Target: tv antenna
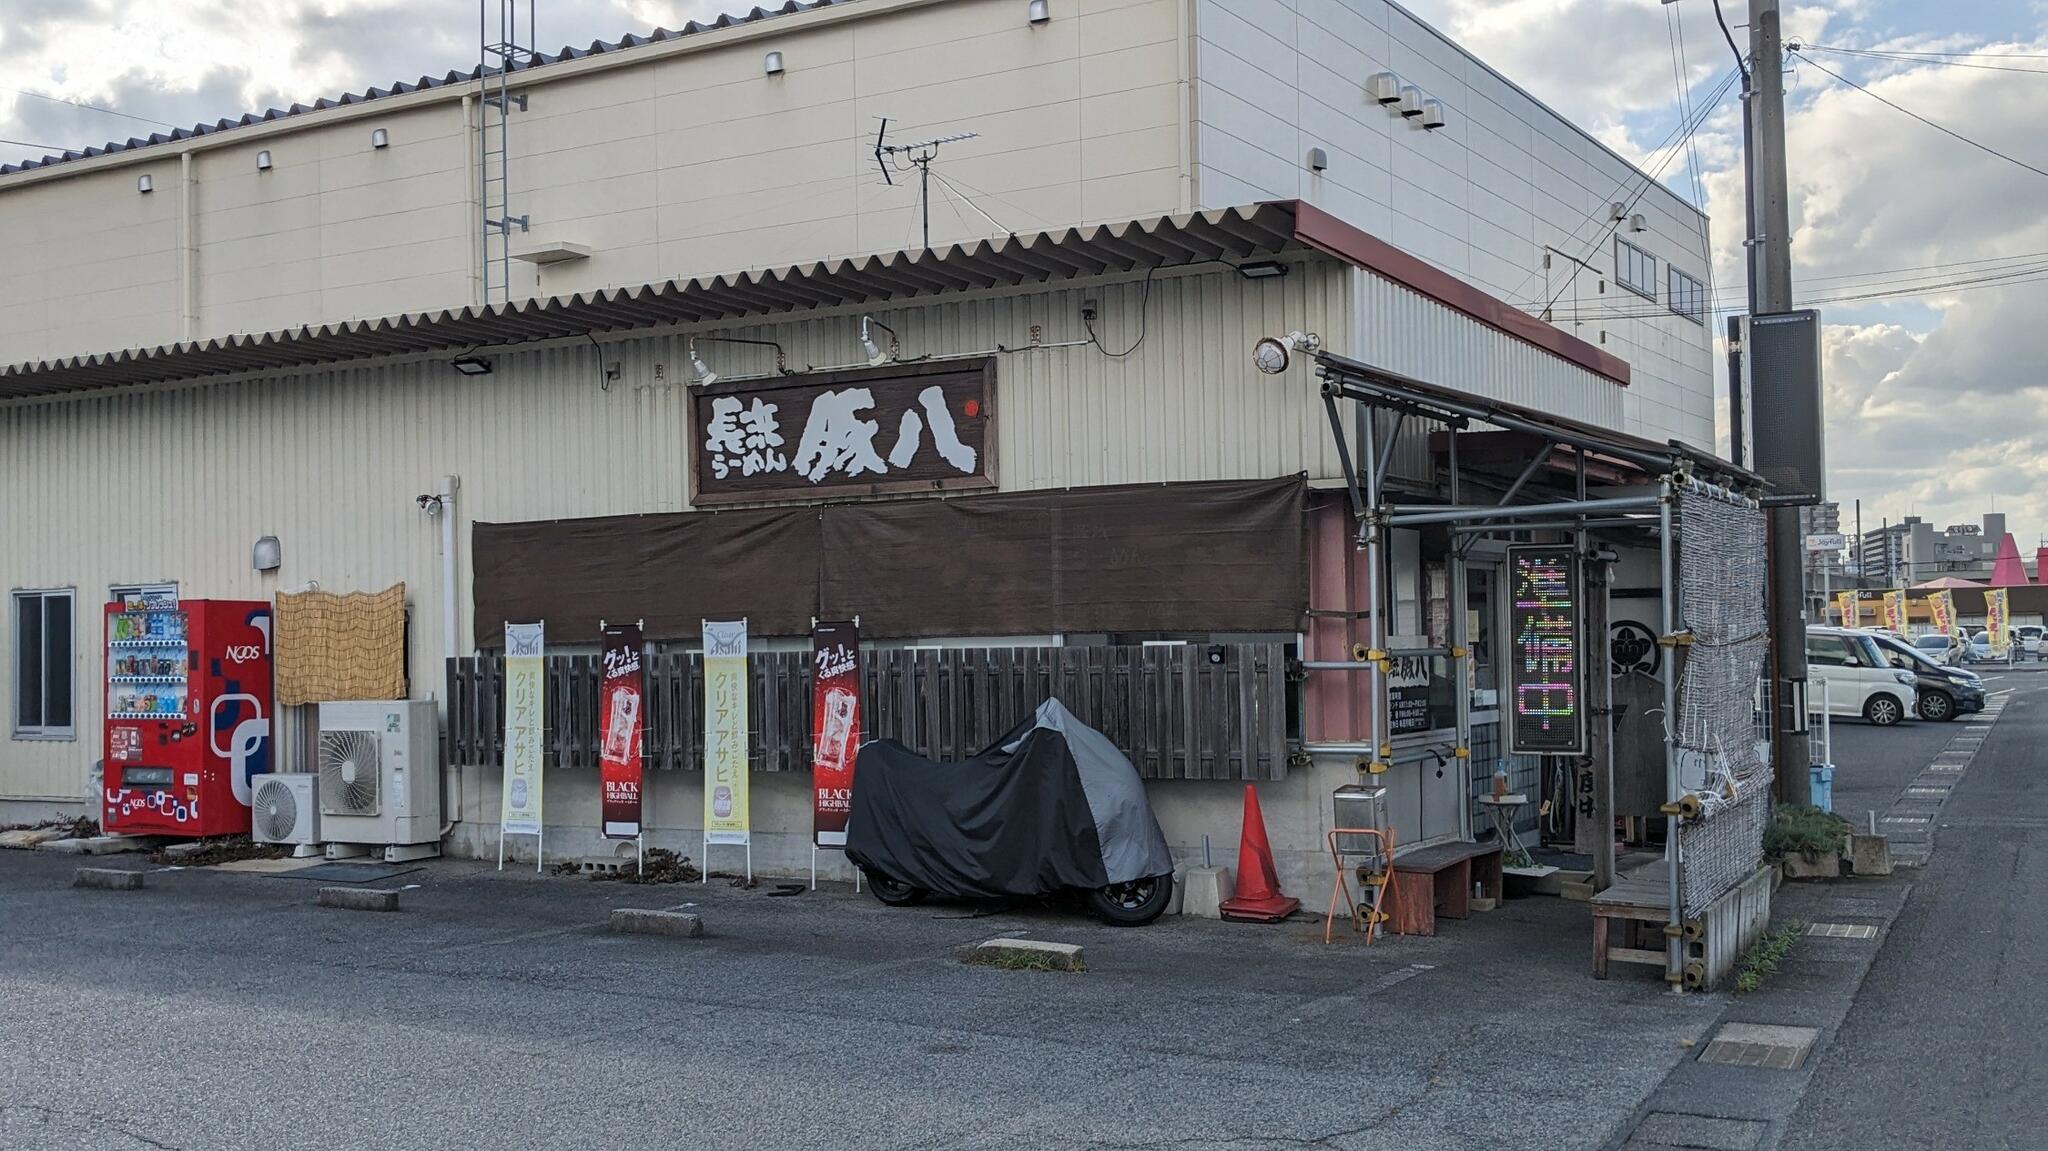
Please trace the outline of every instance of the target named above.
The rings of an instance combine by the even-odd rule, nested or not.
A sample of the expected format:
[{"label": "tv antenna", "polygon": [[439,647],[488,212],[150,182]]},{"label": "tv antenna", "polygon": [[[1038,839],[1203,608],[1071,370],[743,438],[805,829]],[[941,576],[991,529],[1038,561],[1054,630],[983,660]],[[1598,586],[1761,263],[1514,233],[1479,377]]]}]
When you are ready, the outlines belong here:
[{"label": "tv antenna", "polygon": [[919,170],[920,184],[919,198],[922,221],[923,248],[930,249],[930,166],[942,145],[977,138],[979,134],[975,132],[958,133],[920,142],[904,144],[890,144],[885,141],[889,119],[882,116],[874,151],[876,162],[887,184],[893,186],[893,171],[903,170],[893,164],[898,157],[904,157]]}]

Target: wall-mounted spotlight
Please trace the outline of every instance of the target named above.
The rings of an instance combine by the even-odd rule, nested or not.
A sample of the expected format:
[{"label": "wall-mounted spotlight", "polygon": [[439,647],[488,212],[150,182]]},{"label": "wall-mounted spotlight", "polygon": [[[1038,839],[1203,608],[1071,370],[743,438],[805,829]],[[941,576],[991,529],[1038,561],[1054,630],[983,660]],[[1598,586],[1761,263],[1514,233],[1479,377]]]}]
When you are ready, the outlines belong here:
[{"label": "wall-mounted spotlight", "polygon": [[137,188],[139,193],[146,194],[153,192],[153,179],[151,175],[147,174],[138,175]]},{"label": "wall-mounted spotlight", "polygon": [[373,130],[370,137],[372,149],[383,149],[389,145],[389,137],[387,129],[379,127]]},{"label": "wall-mounted spotlight", "polygon": [[[897,357],[900,351],[900,341],[894,329],[870,316],[863,316],[860,325],[860,343],[867,355],[869,365],[878,367]],[[881,348],[872,337],[871,328],[879,328],[890,335],[891,342],[888,349]]]},{"label": "wall-mounted spotlight", "polygon": [[492,373],[492,362],[487,358],[466,353],[449,361],[451,367],[463,375],[478,376]]},{"label": "wall-mounted spotlight", "polygon": [[271,152],[267,149],[258,151],[256,158],[256,166],[259,171],[267,171],[272,169],[273,165]]},{"label": "wall-mounted spotlight", "polygon": [[1030,0],[1027,10],[1028,22],[1035,26],[1047,23],[1050,19],[1050,11],[1049,0]]},{"label": "wall-mounted spotlight", "polygon": [[784,74],[785,70],[784,54],[779,50],[771,50],[765,54],[763,61],[764,74],[772,76]]},{"label": "wall-mounted spotlight", "polygon": [[1258,279],[1283,277],[1289,273],[1288,265],[1276,259],[1246,261],[1237,265],[1237,269],[1242,276],[1249,279]]},{"label": "wall-mounted spotlight", "polygon": [[700,385],[710,385],[718,379],[718,374],[709,368],[697,350],[696,341],[693,337],[687,344],[687,355],[696,382]]},{"label": "wall-mounted spotlight", "polygon": [[1298,330],[1281,337],[1264,337],[1255,343],[1253,359],[1255,365],[1262,373],[1277,374],[1287,369],[1292,352],[1299,351],[1312,354],[1321,348],[1320,338],[1312,333],[1304,333]]}]

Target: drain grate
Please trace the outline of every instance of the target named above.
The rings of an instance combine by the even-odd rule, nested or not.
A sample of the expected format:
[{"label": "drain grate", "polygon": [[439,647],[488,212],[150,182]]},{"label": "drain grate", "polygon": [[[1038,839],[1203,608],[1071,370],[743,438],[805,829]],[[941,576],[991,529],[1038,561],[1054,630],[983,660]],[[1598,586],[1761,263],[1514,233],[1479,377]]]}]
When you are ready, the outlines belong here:
[{"label": "drain grate", "polygon": [[1871,925],[1815,922],[1809,925],[1806,935],[1814,937],[1841,939],[1871,939],[1876,937],[1878,928]]},{"label": "drain grate", "polygon": [[1722,1026],[1698,1058],[1699,1062],[1777,1070],[1796,1070],[1801,1067],[1816,1041],[1817,1029],[1742,1023],[1727,1023]]}]

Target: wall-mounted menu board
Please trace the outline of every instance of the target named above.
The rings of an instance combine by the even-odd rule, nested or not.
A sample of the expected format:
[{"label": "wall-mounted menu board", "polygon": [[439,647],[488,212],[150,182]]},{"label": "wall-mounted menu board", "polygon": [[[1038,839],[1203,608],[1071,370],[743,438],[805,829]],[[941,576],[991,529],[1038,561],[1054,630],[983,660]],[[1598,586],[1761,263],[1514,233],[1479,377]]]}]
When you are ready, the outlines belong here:
[{"label": "wall-mounted menu board", "polygon": [[1585,752],[1584,727],[1581,711],[1582,689],[1580,575],[1574,548],[1569,545],[1509,547],[1511,648],[1510,679],[1512,703],[1510,750],[1516,753],[1566,755]]}]

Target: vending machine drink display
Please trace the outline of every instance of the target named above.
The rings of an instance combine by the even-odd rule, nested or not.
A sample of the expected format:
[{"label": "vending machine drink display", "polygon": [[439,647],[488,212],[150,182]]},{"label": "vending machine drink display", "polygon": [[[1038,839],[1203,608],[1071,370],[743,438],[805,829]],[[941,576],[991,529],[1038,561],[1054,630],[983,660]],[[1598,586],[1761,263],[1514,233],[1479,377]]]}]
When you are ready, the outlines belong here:
[{"label": "vending machine drink display", "polygon": [[106,675],[102,827],[106,832],[201,837],[247,833],[250,829],[250,776],[270,770],[272,695],[271,608],[266,601],[188,601],[142,606],[108,604],[105,610]]}]

